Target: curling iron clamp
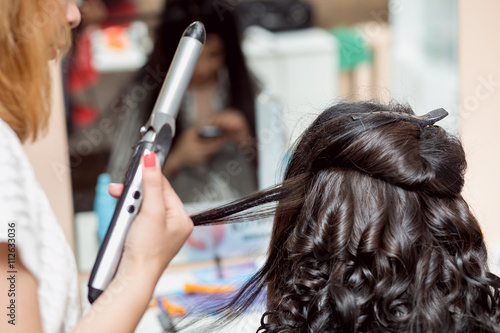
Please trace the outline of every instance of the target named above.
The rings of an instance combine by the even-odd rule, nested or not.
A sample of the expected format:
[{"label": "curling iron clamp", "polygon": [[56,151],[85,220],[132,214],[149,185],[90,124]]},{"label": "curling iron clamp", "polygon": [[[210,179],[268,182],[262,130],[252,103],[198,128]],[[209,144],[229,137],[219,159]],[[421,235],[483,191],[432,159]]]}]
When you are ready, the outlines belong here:
[{"label": "curling iron clamp", "polygon": [[107,232],[99,250],[88,284],[89,289],[88,298],[91,304],[102,294],[116,273],[122,254],[125,240],[130,226],[140,209],[143,197],[142,174],[141,158],[145,152],[152,151],[157,154],[161,167],[163,168],[170,149],[175,130],[175,122],[181,102],[192,76],[206,38],[205,28],[201,22],[194,22],[184,31],[149,120],[141,129],[141,139],[135,149],[123,181],[124,189],[119,199]]}]

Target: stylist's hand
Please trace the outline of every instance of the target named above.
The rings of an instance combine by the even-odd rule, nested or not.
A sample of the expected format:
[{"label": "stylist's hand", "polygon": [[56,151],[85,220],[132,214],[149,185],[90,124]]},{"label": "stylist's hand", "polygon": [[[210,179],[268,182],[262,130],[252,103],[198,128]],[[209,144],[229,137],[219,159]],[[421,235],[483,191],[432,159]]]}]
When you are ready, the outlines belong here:
[{"label": "stylist's hand", "polygon": [[[159,277],[172,259],[177,253],[194,228],[192,221],[186,212],[181,201],[161,172],[158,159],[154,152],[143,156],[143,200],[141,209],[131,226],[125,243],[124,252],[118,269],[126,269],[126,273],[137,269],[146,270]],[[123,184],[110,184],[109,191],[112,196],[119,197],[123,189]]]},{"label": "stylist's hand", "polygon": [[192,127],[182,132],[176,144],[172,149],[166,162],[165,169],[165,173],[168,177],[184,167],[188,167],[208,162],[213,155],[220,151],[225,141],[224,138],[205,139],[200,137],[198,127]]}]

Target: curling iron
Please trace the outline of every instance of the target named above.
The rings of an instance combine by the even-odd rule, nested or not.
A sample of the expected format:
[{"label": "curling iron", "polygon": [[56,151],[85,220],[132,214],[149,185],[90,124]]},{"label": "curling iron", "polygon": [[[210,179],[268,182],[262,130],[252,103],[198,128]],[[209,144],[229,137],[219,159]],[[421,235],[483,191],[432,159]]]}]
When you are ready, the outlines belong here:
[{"label": "curling iron", "polygon": [[163,168],[170,149],[175,130],[175,122],[181,102],[192,76],[206,38],[205,28],[201,22],[193,22],[183,33],[149,120],[140,130],[141,138],[135,149],[123,181],[124,189],[119,199],[106,234],[100,248],[92,270],[88,285],[89,289],[88,298],[91,304],[101,295],[116,273],[122,254],[125,240],[130,226],[140,209],[143,196],[141,158],[145,152],[152,151],[156,153],[161,166]]}]

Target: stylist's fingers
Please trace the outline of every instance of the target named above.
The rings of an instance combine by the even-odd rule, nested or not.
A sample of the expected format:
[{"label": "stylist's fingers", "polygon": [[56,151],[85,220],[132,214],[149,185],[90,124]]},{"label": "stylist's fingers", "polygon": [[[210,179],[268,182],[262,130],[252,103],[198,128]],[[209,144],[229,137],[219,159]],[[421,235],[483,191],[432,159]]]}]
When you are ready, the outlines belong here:
[{"label": "stylist's fingers", "polygon": [[119,198],[122,192],[124,187],[123,184],[113,183],[112,183],[108,185],[108,191],[111,196],[115,198]]},{"label": "stylist's fingers", "polygon": [[160,169],[160,164],[155,153],[149,153],[144,155],[142,159],[143,191],[143,198],[141,210],[132,224],[128,234],[122,259],[126,270],[135,270],[139,267],[144,270],[151,270],[152,274],[159,277],[172,258],[176,255],[193,229],[193,223],[185,211],[182,204],[173,190],[165,179]]},{"label": "stylist's fingers", "polygon": [[142,203],[141,211],[142,215],[145,215],[149,218],[160,218],[164,216],[165,209],[163,197],[163,174],[162,174],[157,156],[154,152],[148,152],[143,155],[142,164],[143,162],[143,185],[144,199]]}]

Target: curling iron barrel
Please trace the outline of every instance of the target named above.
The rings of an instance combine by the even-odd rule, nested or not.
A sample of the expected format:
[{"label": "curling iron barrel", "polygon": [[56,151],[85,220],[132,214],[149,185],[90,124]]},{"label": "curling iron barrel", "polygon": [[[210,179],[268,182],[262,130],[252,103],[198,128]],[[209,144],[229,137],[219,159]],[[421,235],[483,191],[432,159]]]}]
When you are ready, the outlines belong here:
[{"label": "curling iron barrel", "polygon": [[185,31],[180,41],[173,59],[149,120],[141,129],[141,139],[135,149],[124,178],[124,188],[116,207],[111,222],[97,256],[88,284],[89,290],[88,298],[91,304],[98,298],[108,285],[116,273],[121,257],[125,240],[130,226],[140,209],[143,195],[141,158],[145,152],[154,151],[157,155],[163,169],[175,132],[175,122],[182,99],[190,81],[205,41],[205,30],[203,24],[199,22],[193,22]]}]

